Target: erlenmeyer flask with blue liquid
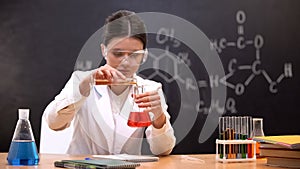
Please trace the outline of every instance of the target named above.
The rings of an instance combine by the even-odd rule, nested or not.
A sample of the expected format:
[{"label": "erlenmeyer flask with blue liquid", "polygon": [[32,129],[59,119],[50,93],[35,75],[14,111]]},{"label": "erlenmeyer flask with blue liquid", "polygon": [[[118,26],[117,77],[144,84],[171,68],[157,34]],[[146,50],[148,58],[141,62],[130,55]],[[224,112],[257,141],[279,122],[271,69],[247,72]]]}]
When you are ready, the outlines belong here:
[{"label": "erlenmeyer flask with blue liquid", "polygon": [[9,165],[38,165],[39,161],[39,158],[37,149],[34,137],[29,119],[29,109],[19,109],[19,117],[14,133],[13,137],[8,154],[7,159]]}]

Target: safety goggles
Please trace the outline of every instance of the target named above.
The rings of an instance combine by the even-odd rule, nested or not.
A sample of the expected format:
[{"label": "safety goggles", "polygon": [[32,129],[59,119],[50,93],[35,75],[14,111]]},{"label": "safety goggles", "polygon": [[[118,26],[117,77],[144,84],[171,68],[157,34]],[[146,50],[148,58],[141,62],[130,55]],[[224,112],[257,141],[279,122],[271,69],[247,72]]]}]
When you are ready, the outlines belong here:
[{"label": "safety goggles", "polygon": [[142,64],[146,61],[148,52],[147,49],[143,50],[139,50],[135,51],[125,50],[114,49],[106,50],[105,48],[105,57],[109,53],[113,56],[120,61],[120,63],[126,59],[132,63],[135,64],[140,65]]}]

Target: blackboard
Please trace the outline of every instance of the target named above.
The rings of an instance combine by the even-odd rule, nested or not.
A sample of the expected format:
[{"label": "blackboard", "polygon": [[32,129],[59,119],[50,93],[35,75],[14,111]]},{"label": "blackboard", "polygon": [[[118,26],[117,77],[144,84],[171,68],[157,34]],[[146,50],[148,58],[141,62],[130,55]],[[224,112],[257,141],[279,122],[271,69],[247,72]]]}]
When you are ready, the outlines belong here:
[{"label": "blackboard", "polygon": [[[90,63],[77,61],[79,54],[89,38],[103,26],[105,17],[115,11],[121,9],[129,9],[138,13],[147,12],[159,12],[176,16],[196,26],[211,42],[209,47],[220,57],[224,70],[224,75],[208,74],[205,65],[191,47],[176,38],[178,31],[171,26],[177,23],[171,23],[167,26],[159,29],[165,36],[149,35],[150,47],[160,49],[164,52],[168,49],[177,63],[185,63],[194,75],[196,88],[187,85],[187,76],[180,74],[180,67],[168,67],[166,71],[156,72],[152,70],[142,71],[141,74],[162,81],[169,106],[169,111],[172,117],[171,122],[175,123],[180,114],[180,107],[188,105],[186,116],[192,115],[195,119],[190,129],[186,130],[182,139],[177,143],[173,153],[213,153],[215,149],[215,140],[217,136],[217,130],[213,131],[208,139],[201,143],[199,141],[200,134],[209,114],[208,109],[211,105],[213,111],[223,115],[247,115],[264,118],[264,128],[265,134],[300,134],[300,128],[298,124],[299,118],[297,106],[297,98],[300,94],[298,87],[299,82],[300,26],[300,2],[296,0],[288,0],[284,1],[268,0],[240,1],[236,0],[222,1],[218,0],[188,1],[173,0],[140,2],[136,0],[132,1],[108,1],[104,3],[96,0],[67,0],[63,1],[54,0],[50,1],[0,1],[0,71],[1,75],[0,88],[0,111],[3,118],[0,126],[0,152],[7,152],[16,125],[18,108],[31,108],[30,118],[37,144],[39,143],[40,127],[40,118],[46,106],[62,88],[74,69],[83,69],[88,67]],[[191,108],[181,96],[185,94],[178,92],[181,87],[186,87],[186,91],[196,90],[200,96]],[[212,100],[211,91],[221,86],[226,89],[225,112],[218,100]],[[173,65],[167,60],[162,59],[161,65]]]}]

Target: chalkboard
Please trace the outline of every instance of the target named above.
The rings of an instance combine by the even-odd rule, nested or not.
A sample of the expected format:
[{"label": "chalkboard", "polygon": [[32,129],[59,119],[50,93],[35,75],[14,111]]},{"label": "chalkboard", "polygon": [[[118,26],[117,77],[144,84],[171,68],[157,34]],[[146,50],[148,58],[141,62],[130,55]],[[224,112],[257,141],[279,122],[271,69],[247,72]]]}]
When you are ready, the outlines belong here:
[{"label": "chalkboard", "polygon": [[[204,40],[211,53],[219,57],[225,74],[211,74],[206,65],[194,48],[180,39],[179,34],[190,35],[190,30],[179,30],[176,26],[177,22],[170,22],[165,26],[158,28],[156,32],[149,34],[149,47],[153,57],[149,57],[146,66],[154,68],[139,71],[141,75],[162,82],[169,107],[172,125],[183,117],[193,117],[192,123],[180,128],[175,128],[175,133],[181,135],[177,142],[173,154],[188,153],[214,153],[217,130],[212,131],[207,139],[199,140],[201,133],[210,114],[225,115],[247,115],[264,118],[264,133],[269,135],[280,134],[300,134],[300,128],[298,124],[299,118],[297,106],[297,98],[300,94],[299,86],[300,22],[300,2],[296,0],[288,0],[284,1],[268,0],[262,1],[256,0],[247,2],[235,0],[224,1],[216,0],[190,1],[171,0],[142,2],[135,0],[126,2],[120,1],[108,1],[104,3],[96,0],[67,0],[63,1],[55,0],[47,1],[0,1],[0,72],[1,76],[0,87],[0,110],[3,120],[0,124],[0,151],[7,153],[17,120],[17,108],[31,108],[30,120],[37,144],[39,143],[41,116],[46,106],[60,91],[72,73],[76,69],[87,69],[97,66],[100,62],[91,63],[87,60],[83,61],[79,59],[84,47],[91,37],[103,26],[105,18],[113,12],[120,9],[129,9],[138,13],[153,12],[170,15],[188,23],[192,24],[208,38]],[[223,102],[212,97],[212,93],[220,88],[225,89],[227,99]],[[189,103],[189,98],[186,94],[199,94],[198,98]],[[148,26],[155,26],[156,21],[153,17],[153,25],[148,22]],[[187,74],[182,74],[183,70],[192,74],[192,78]],[[93,53],[101,58],[100,51]],[[189,40],[193,40],[196,36],[189,36]],[[154,56],[161,56],[159,62]],[[199,42],[199,48],[203,47]]]}]

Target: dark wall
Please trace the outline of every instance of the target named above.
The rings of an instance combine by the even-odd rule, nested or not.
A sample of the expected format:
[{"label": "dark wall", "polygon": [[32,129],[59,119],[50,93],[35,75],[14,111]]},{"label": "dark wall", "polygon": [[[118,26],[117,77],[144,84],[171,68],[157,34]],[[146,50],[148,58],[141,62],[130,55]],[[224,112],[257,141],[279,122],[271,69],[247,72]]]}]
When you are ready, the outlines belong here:
[{"label": "dark wall", "polygon": [[[269,0],[240,1],[236,0],[223,1],[217,0],[188,1],[172,0],[142,2],[137,0],[129,1],[115,1],[81,0],[22,1],[12,0],[0,2],[0,73],[1,77],[0,86],[0,112],[3,119],[0,125],[0,152],[7,152],[16,125],[18,108],[27,107],[31,109],[31,114],[30,118],[36,140],[39,144],[40,121],[43,111],[47,105],[58,93],[64,85],[73,70],[78,55],[83,45],[92,34],[102,27],[106,16],[119,9],[127,9],[139,12],[162,12],[172,14],[185,19],[198,27],[210,39],[218,45],[221,41],[236,42],[239,37],[244,37],[243,42],[248,42],[246,46],[236,46],[232,43],[217,49],[223,65],[227,79],[213,75],[207,75],[201,61],[197,60],[195,55],[183,42],[179,50],[189,53],[185,61],[190,61],[190,67],[196,78],[200,92],[199,105],[194,108],[197,115],[196,121],[189,133],[174,149],[174,153],[214,153],[214,142],[217,136],[216,132],[204,143],[198,143],[199,134],[207,116],[207,109],[211,104],[214,111],[218,111],[217,100],[210,101],[210,90],[219,85],[225,85],[227,90],[227,100],[224,112],[219,114],[234,115],[248,115],[264,118],[264,129],[266,134],[300,134],[300,128],[298,123],[300,118],[297,107],[298,101],[297,97],[300,93],[299,86],[300,22],[300,0],[287,0],[283,1]],[[179,88],[174,82],[169,83],[165,82],[165,89],[171,114],[176,116],[180,100],[175,99],[179,93],[173,92]],[[253,41],[257,36],[262,37],[263,43],[260,47],[258,53]],[[157,45],[155,36],[149,39],[153,45]],[[165,81],[163,76],[157,75],[154,79]],[[161,49],[165,49],[166,44],[161,44]],[[175,54],[177,49],[169,48]]]}]

